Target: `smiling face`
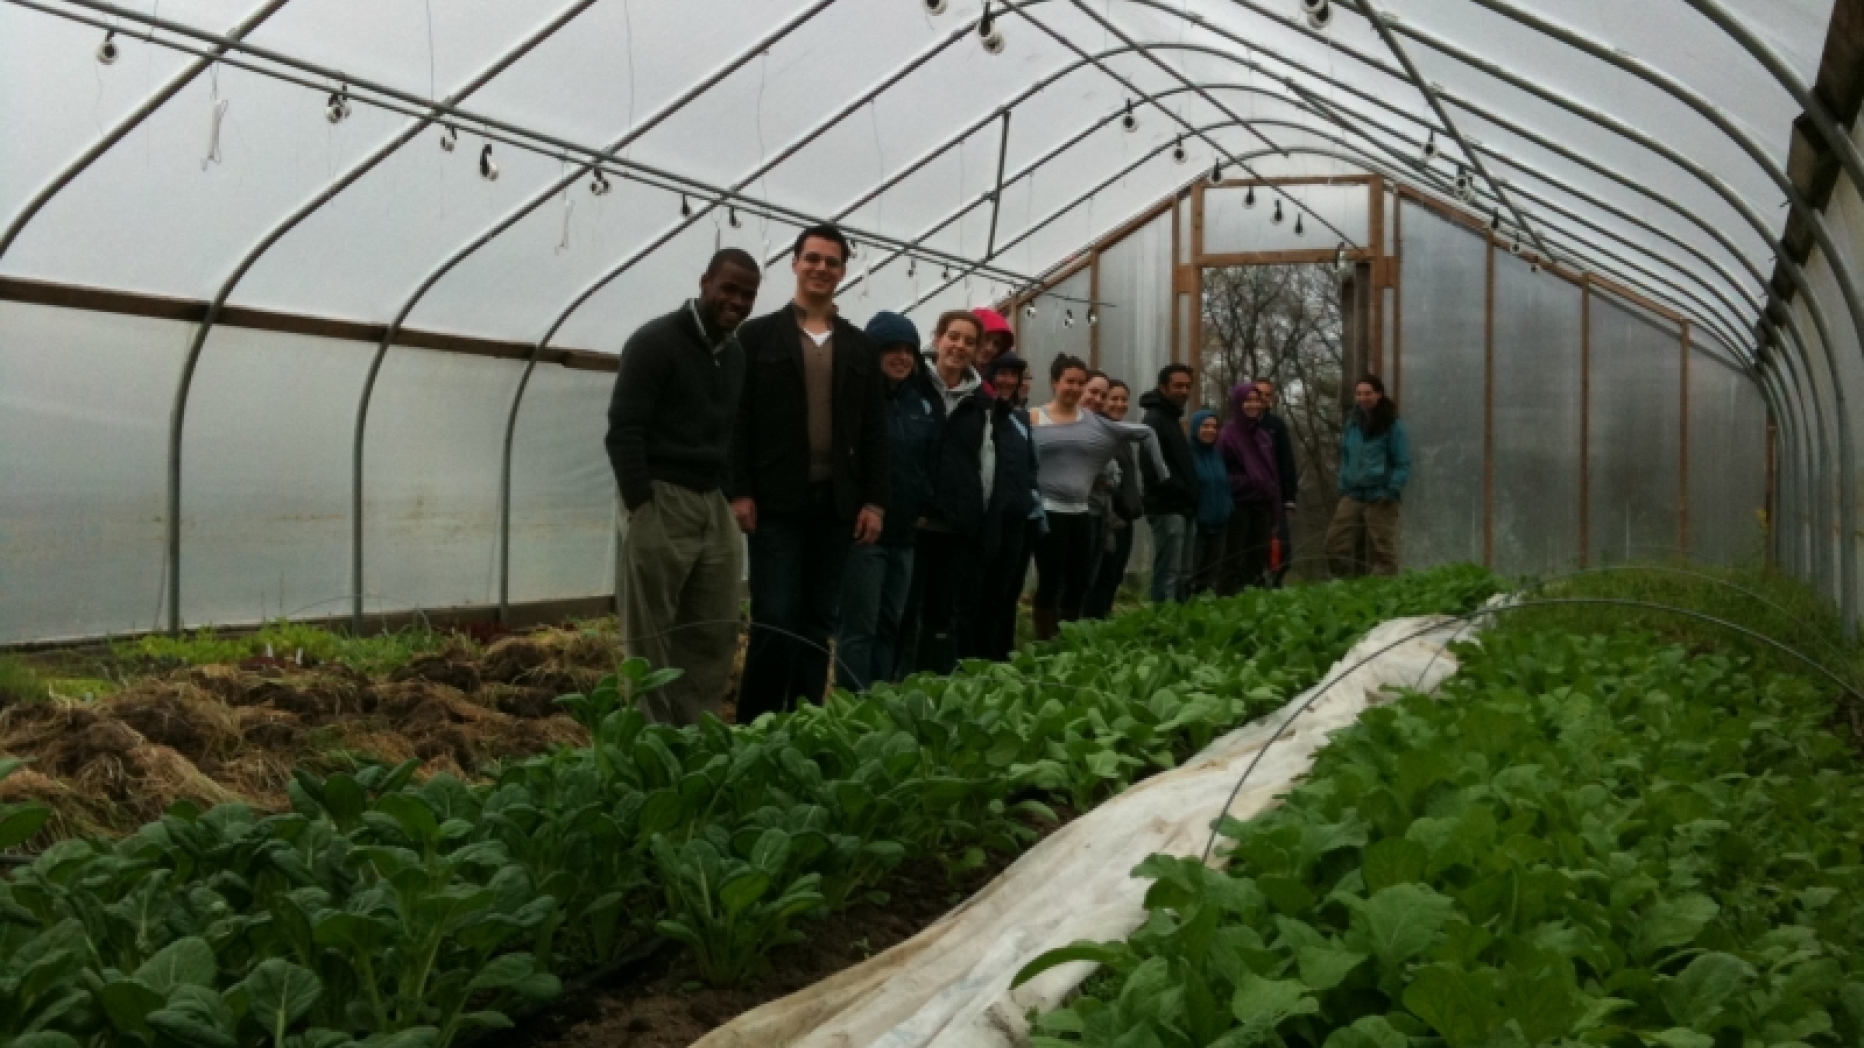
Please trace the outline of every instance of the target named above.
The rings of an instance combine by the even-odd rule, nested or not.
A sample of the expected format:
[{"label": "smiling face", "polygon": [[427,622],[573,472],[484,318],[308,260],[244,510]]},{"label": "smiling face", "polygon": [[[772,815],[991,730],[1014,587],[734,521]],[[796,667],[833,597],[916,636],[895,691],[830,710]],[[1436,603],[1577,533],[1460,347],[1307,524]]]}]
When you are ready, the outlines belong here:
[{"label": "smiling face", "polygon": [[1056,403],[1065,410],[1073,410],[1081,405],[1087,380],[1086,370],[1079,368],[1067,368],[1054,381],[1054,393]]},{"label": "smiling face", "polygon": [[1252,387],[1245,394],[1241,405],[1241,409],[1244,415],[1252,419],[1259,419],[1266,409],[1261,394]]},{"label": "smiling face", "polygon": [[1201,443],[1207,445],[1215,445],[1219,432],[1219,425],[1217,419],[1213,416],[1205,418],[1200,424],[1196,434],[1196,439]]},{"label": "smiling face", "polygon": [[701,279],[699,305],[702,312],[723,332],[733,331],[748,317],[754,304],[761,279],[760,273],[730,261],[723,261]]},{"label": "smiling face", "polygon": [[844,274],[846,262],[840,245],[834,241],[823,237],[807,237],[791,265],[797,279],[798,297],[809,299],[824,299],[832,297]]},{"label": "smiling face", "polygon": [[886,377],[893,382],[904,381],[912,372],[915,365],[916,352],[915,347],[901,343],[886,347],[880,358],[881,369]]},{"label": "smiling face", "polygon": [[1123,385],[1114,386],[1108,391],[1102,413],[1108,418],[1115,421],[1123,421],[1128,411],[1130,404],[1130,391]]},{"label": "smiling face", "polygon": [[1106,397],[1111,387],[1110,380],[1103,376],[1094,376],[1084,384],[1079,406],[1084,410],[1100,413],[1104,410]]},{"label": "smiling face", "polygon": [[961,320],[953,320],[947,324],[936,340],[937,368],[949,384],[955,378],[960,378],[977,357],[979,325]]},{"label": "smiling face", "polygon": [[1354,397],[1356,406],[1363,412],[1370,413],[1378,404],[1382,395],[1369,383],[1361,382],[1356,385]]}]

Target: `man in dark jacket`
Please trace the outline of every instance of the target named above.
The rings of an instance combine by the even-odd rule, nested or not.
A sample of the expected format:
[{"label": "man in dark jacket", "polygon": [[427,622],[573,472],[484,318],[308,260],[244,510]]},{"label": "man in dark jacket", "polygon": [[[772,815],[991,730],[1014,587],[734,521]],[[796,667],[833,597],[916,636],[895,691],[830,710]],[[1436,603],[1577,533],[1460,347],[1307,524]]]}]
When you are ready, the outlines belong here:
[{"label": "man in dark jacket", "polygon": [[686,725],[717,709],[728,681],[736,646],[739,590],[743,574],[743,544],[722,491],[729,471],[729,446],[745,372],[745,355],[733,333],[752,308],[760,281],[759,264],[741,249],[727,249],[715,255],[700,282],[700,297],[640,328],[625,344],[611,401],[606,446],[629,518],[622,558],[622,617],[626,651],[657,666],[683,669],[683,676],[641,698],[642,711],[654,722]]},{"label": "man in dark jacket", "polygon": [[1171,474],[1169,478],[1158,478],[1146,467],[1144,504],[1154,548],[1150,599],[1155,603],[1185,599],[1185,564],[1190,546],[1189,537],[1198,502],[1195,480],[1197,472],[1183,423],[1184,412],[1192,391],[1194,373],[1187,364],[1171,364],[1159,371],[1157,388],[1142,395],[1143,422],[1157,434],[1160,449]]},{"label": "man in dark jacket", "polygon": [[885,384],[871,339],[837,313],[833,295],[847,269],[848,243],[838,228],[824,224],[802,231],[793,247],[794,298],[777,311],[744,324],[739,336],[746,353],[746,374],[731,446],[731,510],[750,542],[751,633],[737,707],[739,723],[789,707],[798,696],[819,703],[828,684],[828,640],[835,628],[845,561],[852,544],[871,544],[880,538],[889,497]]},{"label": "man in dark jacket", "polygon": [[1274,446],[1274,456],[1280,479],[1283,511],[1278,518],[1279,566],[1270,571],[1271,587],[1280,588],[1292,558],[1292,517],[1296,508],[1298,492],[1298,472],[1291,435],[1285,420],[1274,411],[1276,389],[1272,380],[1258,379],[1256,384],[1265,408],[1260,424],[1270,433]]}]

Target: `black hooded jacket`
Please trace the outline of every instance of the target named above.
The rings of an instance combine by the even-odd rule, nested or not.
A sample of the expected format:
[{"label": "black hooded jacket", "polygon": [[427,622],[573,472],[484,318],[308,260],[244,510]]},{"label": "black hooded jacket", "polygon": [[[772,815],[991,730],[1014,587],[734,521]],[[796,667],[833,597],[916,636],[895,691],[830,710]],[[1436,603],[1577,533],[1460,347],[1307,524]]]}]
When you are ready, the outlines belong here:
[{"label": "black hooded jacket", "polygon": [[1195,515],[1199,503],[1195,483],[1197,472],[1190,445],[1182,423],[1184,410],[1155,389],[1142,394],[1140,404],[1144,411],[1143,421],[1157,436],[1163,457],[1172,475],[1161,480],[1154,475],[1147,457],[1141,456],[1142,467],[1146,469],[1144,503],[1148,515]]}]

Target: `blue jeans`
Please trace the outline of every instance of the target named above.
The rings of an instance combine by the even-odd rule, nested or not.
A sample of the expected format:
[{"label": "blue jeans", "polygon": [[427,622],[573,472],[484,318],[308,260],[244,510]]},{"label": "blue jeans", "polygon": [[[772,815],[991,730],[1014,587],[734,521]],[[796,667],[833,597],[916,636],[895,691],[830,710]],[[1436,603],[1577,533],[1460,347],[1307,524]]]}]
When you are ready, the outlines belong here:
[{"label": "blue jeans", "polygon": [[1154,546],[1150,597],[1153,603],[1185,600],[1184,576],[1189,544],[1190,518],[1176,514],[1157,514],[1148,516]]},{"label": "blue jeans", "polygon": [[874,682],[894,680],[901,624],[913,575],[914,547],[877,545],[853,547],[844,568],[839,629],[836,635],[836,679],[841,685],[855,691],[864,691]]},{"label": "blue jeans", "polygon": [[851,548],[854,522],[835,513],[832,484],[813,485],[805,508],[797,512],[761,514],[749,541],[750,635],[737,704],[737,723],[747,724],[763,713],[791,709],[798,696],[818,704],[826,692],[829,663],[828,642],[836,627],[844,567]]}]

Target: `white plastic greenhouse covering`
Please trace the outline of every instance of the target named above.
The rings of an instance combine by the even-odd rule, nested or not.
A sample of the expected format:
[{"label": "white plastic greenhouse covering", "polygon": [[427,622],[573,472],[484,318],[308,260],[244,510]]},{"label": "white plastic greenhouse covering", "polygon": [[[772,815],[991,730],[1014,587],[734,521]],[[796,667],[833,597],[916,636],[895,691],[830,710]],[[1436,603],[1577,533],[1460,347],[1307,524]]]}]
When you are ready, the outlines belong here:
[{"label": "white plastic greenhouse covering", "polygon": [[[597,599],[613,592],[617,500],[601,444],[616,352],[633,327],[680,304],[717,246],[740,245],[771,261],[760,310],[788,294],[783,258],[798,228],[823,218],[842,222],[858,244],[841,306],[857,323],[877,309],[905,309],[923,326],[941,310],[991,303],[1013,308],[1025,356],[1078,350],[1143,389],[1161,364],[1197,355],[1199,267],[1253,261],[1335,261],[1357,289],[1359,359],[1396,385],[1420,463],[1407,503],[1406,563],[1472,558],[1515,573],[1678,554],[1723,561],[1766,553],[1856,613],[1864,375],[1864,164],[1851,131],[1864,71],[1864,5],[1857,0],[543,0],[0,0],[0,644],[253,620]],[[1249,185],[1301,217],[1304,237],[1240,202]]]}]

